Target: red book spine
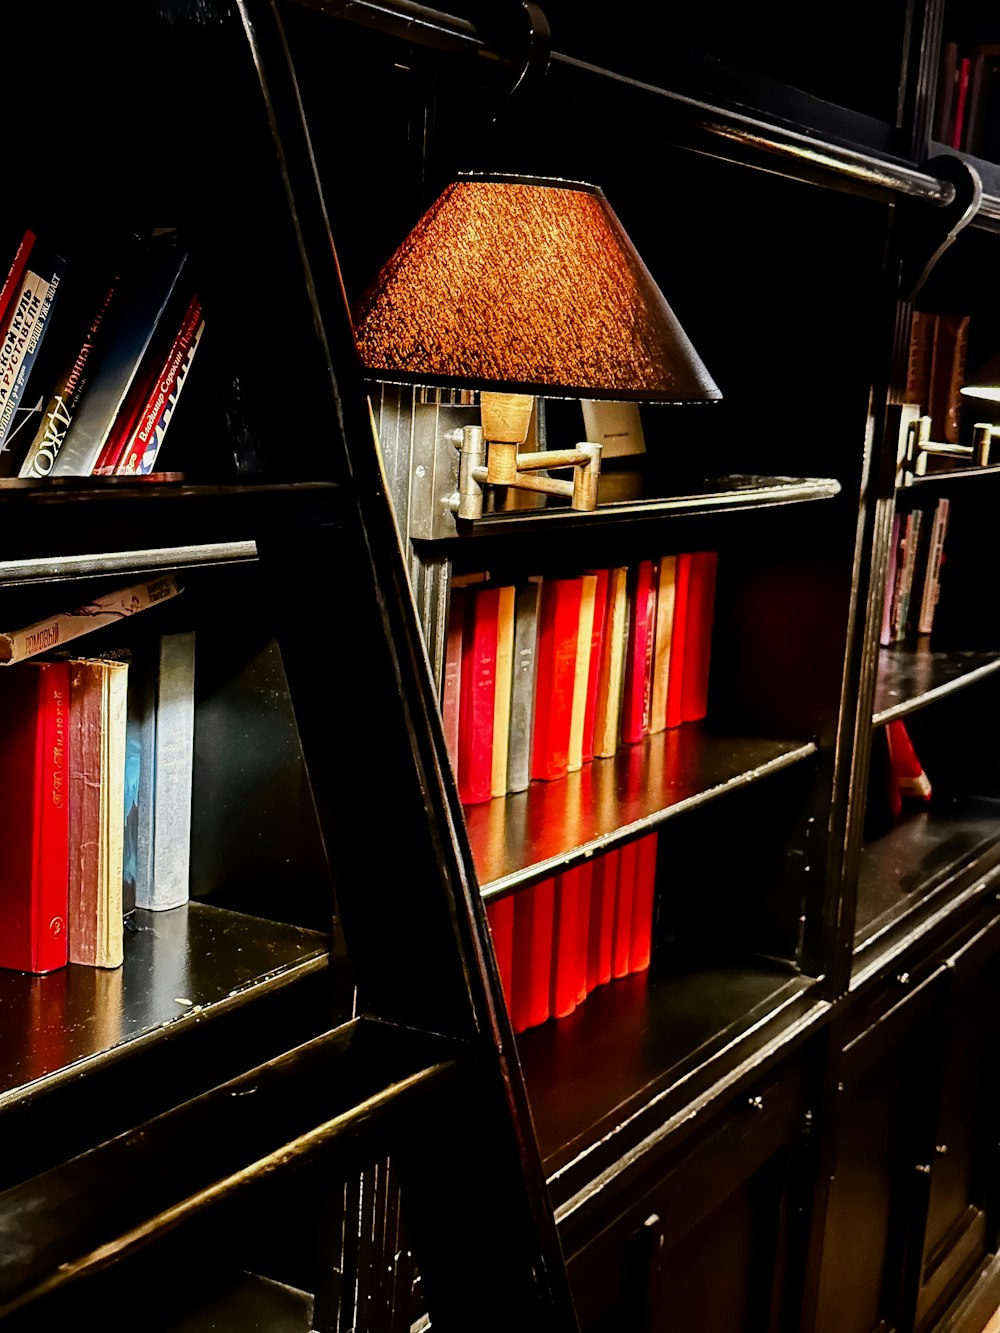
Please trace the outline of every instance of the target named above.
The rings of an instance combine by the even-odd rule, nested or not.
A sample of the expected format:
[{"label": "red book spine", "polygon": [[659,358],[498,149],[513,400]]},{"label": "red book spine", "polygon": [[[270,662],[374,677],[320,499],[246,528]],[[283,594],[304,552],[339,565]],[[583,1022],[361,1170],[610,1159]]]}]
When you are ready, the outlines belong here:
[{"label": "red book spine", "polygon": [[69,788],[68,751],[69,665],[63,662],[23,664],[0,701],[0,759],[9,783],[5,803],[4,865],[0,871],[0,966],[35,973],[51,971],[67,964]]},{"label": "red book spine", "polygon": [[554,912],[554,879],[550,878],[521,890],[515,895],[512,982],[512,1023],[516,1033],[547,1021],[551,1013],[551,984]]},{"label": "red book spine", "polygon": [[458,773],[459,738],[463,628],[465,609],[465,591],[461,588],[453,588],[450,593],[443,674],[441,708],[446,747],[454,772]]},{"label": "red book spine", "polygon": [[652,656],[652,635],[655,622],[655,598],[654,561],[642,559],[635,567],[635,577],[630,593],[630,611],[620,741],[631,745],[641,740],[648,731]]},{"label": "red book spine", "polygon": [[553,943],[550,1010],[553,1018],[562,1018],[572,1013],[576,1006],[578,991],[577,965],[579,948],[578,937],[578,898],[579,878],[575,868],[556,876],[554,896]]},{"label": "red book spine", "polygon": [[612,977],[619,978],[626,976],[631,968],[629,964],[632,926],[632,908],[636,878],[637,844],[633,841],[621,848],[620,853],[614,920],[612,952]]},{"label": "red book spine", "polygon": [[486,911],[491,933],[496,961],[508,1012],[513,1013],[513,1001],[512,997],[515,899],[511,894],[503,898],[489,901],[486,905]]},{"label": "red book spine", "polygon": [[620,851],[616,849],[603,854],[594,861],[591,881],[590,904],[590,921],[588,945],[587,978],[588,990],[609,982],[612,975],[612,959],[615,911]]},{"label": "red book spine", "polygon": [[658,835],[653,832],[638,840],[636,860],[635,885],[633,896],[628,970],[634,973],[648,968],[651,956],[653,912],[655,889]]},{"label": "red book spine", "polygon": [[31,251],[37,238],[33,231],[26,229],[19,241],[0,290],[0,332],[6,327],[7,319],[15,294],[20,291],[23,278]]},{"label": "red book spine", "polygon": [[584,763],[593,760],[596,708],[600,669],[608,607],[607,598],[610,569],[593,570],[597,577],[594,602],[594,618],[582,747],[582,755]]},{"label": "red book spine", "polygon": [[588,976],[588,963],[590,932],[590,909],[593,872],[593,861],[584,862],[578,869],[577,934],[577,953],[575,966],[577,982],[577,1003],[582,1003],[589,991]]},{"label": "red book spine", "polygon": [[962,145],[962,136],[966,112],[971,66],[971,61],[969,57],[962,57],[959,64],[958,73],[958,85],[955,106],[955,112],[950,145],[953,149],[960,149]]},{"label": "red book spine", "polygon": [[533,732],[531,778],[549,780],[564,776],[568,771],[568,755],[576,665],[577,640],[582,589],[582,578],[554,578],[544,580],[542,587],[536,675],[535,715]]},{"label": "red book spine", "polygon": [[483,588],[473,591],[463,632],[461,676],[458,781],[460,798],[465,804],[481,803],[491,799],[492,741],[495,695],[497,630],[500,588]]},{"label": "red book spine", "polygon": [[666,709],[666,726],[670,728],[679,726],[683,720],[682,709],[683,687],[683,666],[686,654],[685,643],[692,555],[688,553],[679,553],[676,559],[675,592],[673,629],[671,638]]},{"label": "red book spine", "polygon": [[697,552],[691,556],[681,687],[681,721],[686,722],[698,721],[706,716],[717,566],[717,552]]}]

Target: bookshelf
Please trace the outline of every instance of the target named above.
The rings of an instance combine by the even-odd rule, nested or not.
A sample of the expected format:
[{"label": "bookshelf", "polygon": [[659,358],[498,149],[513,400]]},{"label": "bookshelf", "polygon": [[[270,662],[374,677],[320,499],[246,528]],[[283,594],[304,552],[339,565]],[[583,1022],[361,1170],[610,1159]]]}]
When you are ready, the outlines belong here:
[{"label": "bookshelf", "polygon": [[[0,1117],[20,1147],[0,1171],[0,1214],[24,1241],[0,1265],[0,1327],[14,1331],[92,1314],[123,1331],[168,1265],[183,1265],[191,1284],[154,1313],[164,1333],[267,1316],[309,1333],[469,1328],[580,1329],[794,1329],[801,1333],[977,1333],[1000,1300],[994,1064],[1000,1005],[997,806],[1000,622],[993,613],[997,466],[934,465],[904,486],[897,465],[914,312],[968,315],[968,365],[995,352],[1000,164],[935,132],[943,48],[1000,41],[983,7],[954,0],[841,6],[818,43],[790,3],[756,11],[722,0],[661,16],[630,2],[609,16],[558,0],[496,16],[458,0],[445,12],[394,1],[261,0],[81,13],[46,0],[15,20],[25,50],[58,22],[71,54],[52,93],[54,119],[93,126],[67,192],[18,200],[4,226],[34,225],[85,267],[103,262],[122,233],[167,225],[187,235],[206,315],[205,337],[162,450],[162,478],[0,478],[0,627],[19,624],[139,575],[173,572],[185,590],[160,616],[92,636],[95,653],[164,629],[195,630],[198,654],[190,904],[140,917],[122,970],[0,975]],[[480,520],[459,523],[433,507],[451,487],[451,443],[427,472],[414,444],[417,417],[473,423],[478,404],[440,400],[362,374],[348,310],[445,183],[467,169],[533,174],[599,184],[724,395],[719,405],[642,405],[644,454],[605,463],[594,511],[494,497]],[[719,553],[707,712],[555,779],[463,808],[440,713],[449,605],[457,583],[480,572],[512,582],[702,550]],[[489,910],[656,833],[657,850],[650,967],[595,987],[569,1016],[513,1032],[488,922]],[[880,641],[894,521],[951,504],[933,632]],[[930,803],[887,806],[885,746],[904,725],[934,787]],[[537,399],[538,442],[561,449],[582,439],[577,403]],[[140,69],[152,95],[123,115],[121,72]],[[52,157],[51,133],[32,121],[22,149],[31,161]],[[992,410],[961,407],[959,441]]]}]

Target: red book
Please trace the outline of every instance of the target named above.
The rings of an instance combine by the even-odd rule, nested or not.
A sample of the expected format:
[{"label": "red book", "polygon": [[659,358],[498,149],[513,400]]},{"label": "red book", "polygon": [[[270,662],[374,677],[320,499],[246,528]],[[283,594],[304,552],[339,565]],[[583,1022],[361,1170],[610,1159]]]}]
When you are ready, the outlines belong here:
[{"label": "red book", "polygon": [[597,577],[594,601],[594,613],[587,695],[582,747],[582,758],[585,763],[593,759],[597,695],[608,605],[608,586],[610,574],[609,568],[592,571]]},{"label": "red book", "polygon": [[620,852],[617,848],[596,858],[593,864],[590,893],[590,916],[588,946],[587,977],[588,990],[609,982],[612,975],[612,958],[615,910]]},{"label": "red book", "polygon": [[5,776],[3,857],[0,872],[0,967],[36,973],[51,971],[67,963],[69,797],[68,740],[69,663],[29,661],[4,671],[0,677],[0,763]]},{"label": "red book", "polygon": [[928,803],[932,795],[931,782],[917,754],[903,719],[895,719],[886,724],[886,735],[890,763],[901,797],[910,797]]},{"label": "red book", "polygon": [[565,776],[568,771],[569,745],[576,666],[578,629],[582,590],[582,577],[545,579],[542,586],[536,673],[535,713],[533,730],[531,779],[550,780]]},{"label": "red book", "polygon": [[491,933],[497,966],[507,1007],[509,1014],[513,1009],[512,992],[515,900],[512,894],[499,899],[490,900],[486,905],[486,911]]},{"label": "red book", "polygon": [[637,858],[637,843],[633,840],[620,849],[613,931],[612,954],[612,977],[623,978],[630,971],[630,956],[632,925],[632,908],[635,886]]},{"label": "red book", "polygon": [[34,232],[26,228],[16,246],[6,275],[0,288],[0,332],[6,327],[7,319],[14,297],[20,291],[29,256],[37,238]]},{"label": "red book", "polygon": [[553,944],[554,898],[555,880],[550,878],[519,891],[514,897],[514,924],[511,1017],[514,1031],[519,1033],[544,1022],[551,1016],[551,983]]},{"label": "red book", "polygon": [[463,588],[453,588],[450,593],[446,636],[441,705],[446,747],[454,772],[458,772],[459,723],[460,715],[459,707],[462,659],[463,625],[465,610],[465,593]]},{"label": "red book", "polygon": [[681,683],[681,721],[686,722],[698,721],[706,716],[717,566],[717,552],[697,552],[691,556],[687,606],[684,652]]},{"label": "red book", "polygon": [[577,966],[579,953],[578,902],[579,877],[575,868],[555,876],[552,971],[551,980],[551,1016],[558,1019],[569,1015],[576,1008],[578,992]]},{"label": "red book", "polygon": [[686,653],[685,644],[692,555],[688,553],[679,553],[676,558],[674,612],[670,647],[666,711],[666,728],[678,727],[683,720],[683,669]]},{"label": "red book", "polygon": [[648,968],[651,956],[652,928],[656,873],[658,836],[655,832],[638,840],[637,847],[635,882],[632,904],[631,931],[628,969],[631,974]]},{"label": "red book", "polygon": [[961,57],[958,67],[958,83],[955,104],[954,123],[952,129],[950,146],[954,149],[960,149],[962,145],[962,137],[966,113],[971,67],[971,61],[969,57]]},{"label": "red book", "polygon": [[493,720],[494,716],[498,617],[500,593],[499,586],[472,590],[469,601],[462,638],[462,664],[459,708],[458,779],[460,799],[467,804],[486,802],[491,796]]},{"label": "red book", "polygon": [[635,744],[648,734],[651,691],[651,675],[656,602],[655,561],[643,559],[635,565],[630,595],[630,607],[620,739],[622,743]]},{"label": "red book", "polygon": [[589,992],[588,977],[588,961],[590,930],[590,911],[593,862],[589,861],[578,866],[577,939],[576,973],[577,979],[577,1002],[581,1004]]}]

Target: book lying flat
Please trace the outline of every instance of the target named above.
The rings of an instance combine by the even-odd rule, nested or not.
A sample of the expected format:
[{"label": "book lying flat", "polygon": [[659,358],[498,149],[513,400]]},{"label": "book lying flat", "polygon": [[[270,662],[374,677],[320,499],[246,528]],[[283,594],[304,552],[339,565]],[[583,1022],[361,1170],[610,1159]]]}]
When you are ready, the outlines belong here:
[{"label": "book lying flat", "polygon": [[165,574],[146,581],[121,588],[68,611],[57,613],[16,630],[0,632],[0,666],[8,666],[59,647],[65,643],[104,626],[124,619],[178,594],[182,590],[173,575]]}]

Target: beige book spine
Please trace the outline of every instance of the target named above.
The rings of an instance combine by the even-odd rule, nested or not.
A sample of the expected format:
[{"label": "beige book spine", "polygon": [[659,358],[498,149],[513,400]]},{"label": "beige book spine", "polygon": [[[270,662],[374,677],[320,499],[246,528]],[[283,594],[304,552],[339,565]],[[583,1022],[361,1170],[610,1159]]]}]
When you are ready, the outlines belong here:
[{"label": "beige book spine", "polygon": [[491,797],[505,796],[507,789],[507,766],[509,739],[516,587],[511,585],[499,588],[496,656],[492,759],[491,764]]},{"label": "beige book spine", "polygon": [[595,606],[597,574],[584,574],[582,580],[581,605],[577,641],[576,661],[568,752],[568,772],[582,768],[583,737]]},{"label": "beige book spine", "polygon": [[651,734],[664,730],[666,726],[666,715],[670,653],[674,614],[676,571],[676,555],[669,555],[660,558],[655,627],[654,654],[649,729]]}]

